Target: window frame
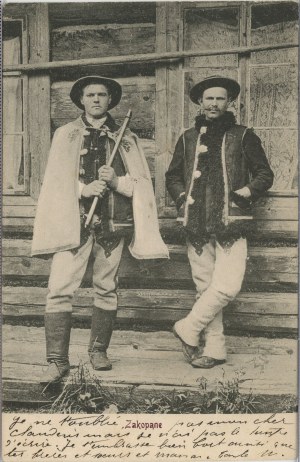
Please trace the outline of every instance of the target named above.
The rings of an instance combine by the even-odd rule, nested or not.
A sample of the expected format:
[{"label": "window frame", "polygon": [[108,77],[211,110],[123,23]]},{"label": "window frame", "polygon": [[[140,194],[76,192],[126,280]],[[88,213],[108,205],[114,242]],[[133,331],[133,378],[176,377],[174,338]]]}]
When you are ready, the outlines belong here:
[{"label": "window frame", "polygon": [[[31,178],[30,163],[29,138],[28,106],[28,75],[20,70],[11,71],[3,73],[3,77],[7,78],[11,77],[13,78],[18,77],[22,82],[22,122],[23,130],[20,132],[11,133],[7,134],[3,132],[3,135],[21,135],[23,143],[24,169],[24,186],[23,190],[12,191],[3,189],[2,193],[4,197],[11,196],[15,197],[20,196],[24,197],[30,195],[30,176]],[[4,16],[3,19],[3,23],[2,27],[4,27],[5,23],[14,22],[21,22],[21,61],[20,66],[28,63],[29,49],[28,51],[29,40],[27,22],[26,16],[22,15],[14,17],[15,18]]]},{"label": "window frame", "polygon": [[[190,72],[192,68],[184,68],[184,60],[189,51],[184,51],[184,37],[183,37],[185,13],[187,9],[193,9],[197,8],[202,9],[235,8],[239,9],[239,44],[240,51],[236,51],[238,58],[238,64],[237,69],[241,86],[239,118],[239,124],[248,125],[249,102],[250,86],[251,50],[256,47],[251,46],[251,9],[253,5],[263,4],[263,2],[232,2],[231,3],[217,2],[195,2],[187,4],[180,4],[180,10],[177,20],[180,24],[171,33],[176,34],[177,44],[177,50],[182,51],[182,60],[178,63],[166,69],[165,84],[164,86],[166,94],[165,99],[167,104],[171,101],[171,97],[174,92],[172,86],[177,80],[177,91],[179,94],[176,113],[180,122],[173,118],[169,111],[167,111],[167,120],[166,125],[176,126],[177,135],[175,139],[170,133],[170,129],[166,130],[167,135],[162,150],[164,157],[164,161],[159,160],[160,168],[155,171],[157,176],[156,183],[161,186],[156,193],[159,215],[162,218],[172,218],[176,217],[176,207],[169,202],[168,194],[164,185],[164,175],[172,156],[177,139],[184,129],[184,108],[183,100],[185,92],[184,85],[184,77],[186,72]],[[268,196],[296,197],[298,193],[296,189],[276,189],[267,193]],[[280,49],[288,48],[285,43],[277,44],[276,48]],[[168,18],[165,18],[168,27]],[[176,65],[178,71],[176,75]],[[225,51],[221,50],[220,54]],[[197,66],[192,69],[196,70]],[[173,73],[176,77],[172,77]]]}]

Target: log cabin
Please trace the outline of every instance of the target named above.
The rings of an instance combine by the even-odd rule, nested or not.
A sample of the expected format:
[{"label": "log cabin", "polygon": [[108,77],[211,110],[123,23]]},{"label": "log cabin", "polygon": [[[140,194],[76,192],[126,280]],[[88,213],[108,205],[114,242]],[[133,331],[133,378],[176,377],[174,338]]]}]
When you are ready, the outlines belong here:
[{"label": "log cabin", "polygon": [[[176,141],[183,130],[192,125],[198,109],[188,98],[189,89],[199,80],[213,74],[221,74],[239,80],[242,91],[233,109],[239,123],[252,127],[261,138],[275,177],[273,188],[255,205],[256,235],[249,241],[249,256],[246,275],[241,295],[225,309],[225,328],[228,335],[294,338],[297,334],[297,203],[297,73],[298,6],[296,2],[195,1],[191,2],[61,3],[6,3],[3,14],[3,315],[8,325],[42,326],[44,302],[51,261],[30,257],[30,244],[36,207],[51,141],[55,129],[77,117],[80,111],[69,100],[69,91],[74,81],[83,75],[97,74],[117,79],[123,87],[123,97],[119,106],[111,112],[121,123],[130,107],[134,113],[129,127],[140,137],[144,147],[155,191],[161,231],[170,249],[170,260],[149,270],[125,252],[120,269],[120,308],[118,314],[119,326],[133,326],[137,329],[168,329],[172,323],[187,313],[193,302],[194,290],[182,235],[178,229],[175,207],[165,189],[165,175]],[[75,299],[74,318],[82,326],[89,319],[92,300],[91,276],[89,268]]]}]

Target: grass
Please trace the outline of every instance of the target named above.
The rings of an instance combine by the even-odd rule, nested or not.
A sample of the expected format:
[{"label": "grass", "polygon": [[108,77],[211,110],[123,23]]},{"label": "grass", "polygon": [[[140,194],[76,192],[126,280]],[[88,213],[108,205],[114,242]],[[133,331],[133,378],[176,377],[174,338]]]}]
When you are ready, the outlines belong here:
[{"label": "grass", "polygon": [[245,374],[243,370],[236,371],[233,378],[227,379],[224,371],[222,379],[217,382],[215,391],[208,390],[208,380],[204,377],[198,378],[198,390],[180,392],[175,389],[167,392],[157,391],[149,392],[146,397],[138,393],[133,386],[127,391],[105,387],[99,378],[92,374],[87,366],[81,363],[69,376],[64,384],[50,386],[45,388],[44,392],[52,396],[50,404],[43,405],[13,404],[9,407],[6,403],[3,407],[2,412],[38,413],[89,414],[97,413],[154,414],[244,414],[265,412],[290,413],[297,412],[297,397],[292,395],[284,395],[275,397],[269,396],[267,402],[265,396],[255,396],[250,388],[245,394]]},{"label": "grass", "polygon": [[[224,372],[222,379],[217,384],[215,391],[208,391],[207,386],[207,380],[204,376],[198,379],[198,390],[181,392],[174,390],[170,392],[149,393],[147,397],[138,396],[134,391],[134,387],[127,393],[105,387],[99,379],[90,373],[88,367],[80,363],[65,383],[62,390],[54,400],[51,405],[47,405],[40,409],[41,412],[56,413],[119,413],[136,414],[140,413],[157,414],[184,414],[188,413],[203,414],[244,414],[261,412],[262,403],[261,398],[254,395],[251,389],[246,393],[241,391],[241,387],[246,381],[243,371],[237,371],[232,379],[227,379]],[[293,396],[282,396],[280,403],[275,405],[279,409],[275,412],[297,412],[297,398]]]}]

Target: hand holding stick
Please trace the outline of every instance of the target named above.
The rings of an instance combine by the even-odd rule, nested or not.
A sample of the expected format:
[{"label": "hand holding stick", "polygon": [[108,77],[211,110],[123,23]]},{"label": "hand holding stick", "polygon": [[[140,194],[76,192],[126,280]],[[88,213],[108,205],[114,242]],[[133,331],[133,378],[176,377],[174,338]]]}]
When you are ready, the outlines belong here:
[{"label": "hand holding stick", "polygon": [[[126,116],[115,144],[114,148],[107,164],[109,166],[111,166],[115,156],[117,152],[124,133],[132,115],[132,112],[133,111],[129,110]],[[93,216],[96,206],[100,197],[96,196],[93,201],[92,205],[90,209],[86,219],[85,226],[86,228],[88,226]]]}]

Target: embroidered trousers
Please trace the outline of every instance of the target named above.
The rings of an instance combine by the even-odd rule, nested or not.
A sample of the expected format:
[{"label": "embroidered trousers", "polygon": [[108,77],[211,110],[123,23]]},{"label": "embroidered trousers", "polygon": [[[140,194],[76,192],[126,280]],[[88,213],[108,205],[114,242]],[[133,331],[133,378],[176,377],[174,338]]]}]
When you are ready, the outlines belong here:
[{"label": "embroidered trousers", "polygon": [[247,240],[242,238],[238,240],[230,247],[224,248],[212,237],[208,243],[204,246],[202,254],[199,256],[192,245],[188,242],[188,256],[191,267],[193,280],[195,284],[197,292],[196,301],[190,313],[184,318],[175,324],[176,330],[180,336],[188,345],[195,346],[199,345],[199,336],[203,330],[205,334],[205,346],[203,352],[203,356],[208,356],[217,359],[226,359],[225,337],[223,332],[222,309],[237,296],[241,288],[245,272],[247,255]]},{"label": "embroidered trousers", "polygon": [[116,291],[118,282],[117,275],[122,253],[124,243],[124,239],[121,239],[120,243],[112,252],[110,256],[106,258],[104,250],[100,245],[96,243],[93,235],[91,235],[86,243],[75,254],[70,251],[59,252],[54,254],[51,269],[48,287],[49,291],[47,296],[46,309],[46,313],[63,312],[71,312],[74,292],[79,288],[87,266],[89,258],[92,252],[94,258],[93,271],[94,303],[95,306],[104,310],[117,310],[117,295]]}]

